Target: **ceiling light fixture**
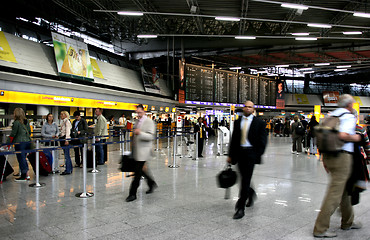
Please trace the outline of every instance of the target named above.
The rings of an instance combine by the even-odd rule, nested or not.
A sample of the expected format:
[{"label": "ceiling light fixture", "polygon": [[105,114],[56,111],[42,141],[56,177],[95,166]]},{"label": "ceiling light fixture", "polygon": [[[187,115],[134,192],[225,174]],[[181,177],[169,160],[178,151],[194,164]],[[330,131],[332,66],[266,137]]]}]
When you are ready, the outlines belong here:
[{"label": "ceiling light fixture", "polygon": [[306,6],[297,4],[284,3],[280,5],[282,6],[280,7],[290,8],[295,9],[306,10],[310,7]]},{"label": "ceiling light fixture", "polygon": [[288,65],[277,65],[274,67],[281,68],[288,68],[290,66]]},{"label": "ceiling light fixture", "polygon": [[370,18],[370,14],[368,13],[356,12],[352,15],[358,17]]},{"label": "ceiling light fixture", "polygon": [[360,35],[363,33],[360,31],[354,31],[350,32],[343,32],[344,35]]},{"label": "ceiling light fixture", "polygon": [[333,71],[339,72],[343,71],[347,71],[347,69],[336,69]]},{"label": "ceiling light fixture", "polygon": [[296,36],[309,36],[310,33],[291,33],[291,35]]},{"label": "ceiling light fixture", "polygon": [[240,67],[231,67],[228,69],[233,70],[240,70],[242,68]]},{"label": "ceiling light fixture", "polygon": [[315,41],[318,39],[314,37],[296,37],[295,40],[306,41]]},{"label": "ceiling light fixture", "polygon": [[240,18],[232,17],[215,17],[216,20],[223,21],[240,21]]},{"label": "ceiling light fixture", "polygon": [[351,68],[351,65],[343,65],[341,66],[335,66],[338,68]]},{"label": "ceiling light fixture", "polygon": [[303,74],[311,74],[315,72],[316,71],[306,71],[308,72],[303,72]]},{"label": "ceiling light fixture", "polygon": [[141,35],[137,35],[138,38],[156,38],[159,36],[155,35],[147,35],[143,34]]},{"label": "ceiling light fixture", "polygon": [[329,63],[317,63],[313,65],[317,66],[328,66],[331,64]]},{"label": "ceiling light fixture", "polygon": [[311,68],[303,68],[299,69],[299,71],[309,71],[313,69]]},{"label": "ceiling light fixture", "polygon": [[252,40],[256,39],[256,37],[252,36],[235,36],[235,39],[247,39]]},{"label": "ceiling light fixture", "polygon": [[117,14],[127,16],[143,16],[143,12],[139,12],[127,11],[118,11]]},{"label": "ceiling light fixture", "polygon": [[332,28],[332,26],[327,24],[322,24],[312,23],[308,23],[307,26],[310,27],[325,28]]}]

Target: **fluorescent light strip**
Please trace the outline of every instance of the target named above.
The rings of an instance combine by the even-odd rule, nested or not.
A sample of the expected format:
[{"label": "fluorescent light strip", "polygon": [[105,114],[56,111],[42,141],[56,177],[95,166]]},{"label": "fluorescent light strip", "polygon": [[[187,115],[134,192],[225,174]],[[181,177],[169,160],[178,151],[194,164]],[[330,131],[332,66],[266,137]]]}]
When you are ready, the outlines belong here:
[{"label": "fluorescent light strip", "polygon": [[290,8],[295,9],[306,10],[310,7],[306,6],[297,4],[284,3],[280,5],[282,6],[280,7]]},{"label": "fluorescent light strip", "polygon": [[311,68],[303,68],[299,69],[299,71],[309,71],[313,69]]},{"label": "fluorescent light strip", "polygon": [[240,21],[240,18],[230,17],[215,17],[216,20],[225,21]]},{"label": "fluorescent light strip", "polygon": [[314,37],[296,37],[295,40],[306,41],[315,41],[318,39]]},{"label": "fluorescent light strip", "polygon": [[288,68],[290,66],[288,65],[277,65],[274,67],[283,68]]},{"label": "fluorescent light strip", "polygon": [[296,36],[308,36],[311,34],[307,33],[291,33],[291,35]]},{"label": "fluorescent light strip", "polygon": [[228,69],[233,70],[238,70],[242,68],[240,67],[231,67]]},{"label": "fluorescent light strip", "polygon": [[356,12],[352,15],[358,17],[370,18],[370,14],[368,13]]},{"label": "fluorescent light strip", "polygon": [[303,74],[311,74],[315,72],[316,71],[310,71],[306,72],[303,72]]},{"label": "fluorescent light strip", "polygon": [[359,31],[353,31],[351,32],[343,32],[344,35],[360,35],[363,33]]},{"label": "fluorescent light strip", "polygon": [[338,68],[351,68],[351,65],[343,65],[341,66],[335,66]]},{"label": "fluorescent light strip", "polygon": [[139,12],[125,11],[120,11],[116,13],[120,15],[131,16],[143,16],[143,12]]},{"label": "fluorescent light strip", "polygon": [[252,36],[235,36],[235,39],[247,39],[252,40],[256,39],[256,37]]},{"label": "fluorescent light strip", "polygon": [[307,26],[310,27],[325,28],[332,28],[332,26],[327,24],[322,24],[312,23],[308,23]]},{"label": "fluorescent light strip", "polygon": [[329,63],[317,63],[313,65],[317,66],[328,66],[331,64]]},{"label": "fluorescent light strip", "polygon": [[347,71],[347,69],[335,69],[334,71],[338,72]]},{"label": "fluorescent light strip", "polygon": [[155,35],[137,35],[138,38],[156,38],[159,36]]}]

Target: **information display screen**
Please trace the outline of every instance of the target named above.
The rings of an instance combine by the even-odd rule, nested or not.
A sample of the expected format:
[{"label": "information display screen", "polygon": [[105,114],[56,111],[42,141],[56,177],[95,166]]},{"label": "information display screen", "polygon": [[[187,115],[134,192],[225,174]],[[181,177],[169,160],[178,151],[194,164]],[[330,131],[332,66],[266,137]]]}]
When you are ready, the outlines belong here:
[{"label": "information display screen", "polygon": [[186,64],[186,100],[212,102],[213,100],[214,83],[213,76],[213,72],[211,68],[207,68],[193,65]]}]

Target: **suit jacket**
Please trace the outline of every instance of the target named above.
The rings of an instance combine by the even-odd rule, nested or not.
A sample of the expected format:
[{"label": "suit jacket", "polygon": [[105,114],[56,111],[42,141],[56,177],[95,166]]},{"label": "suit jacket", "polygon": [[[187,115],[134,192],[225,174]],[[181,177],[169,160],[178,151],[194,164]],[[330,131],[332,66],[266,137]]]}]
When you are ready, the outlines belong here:
[{"label": "suit jacket", "polygon": [[[265,122],[255,117],[254,116],[250,126],[247,137],[254,150],[256,154],[255,164],[261,164],[261,157],[265,150],[267,143],[267,133],[265,129]],[[247,156],[241,156],[241,148],[240,144],[241,140],[241,129],[240,125],[242,117],[240,117],[235,123],[228,155],[230,156],[233,164],[237,163]]]},{"label": "suit jacket", "polygon": [[[206,138],[206,135],[205,126],[202,122],[201,124],[198,122],[197,122],[194,127],[194,132],[199,133],[200,133],[201,129],[202,131],[202,137],[201,137],[202,139]],[[199,139],[200,138],[200,134],[198,134]]]},{"label": "suit jacket", "polygon": [[[78,127],[78,131],[80,131],[80,135],[79,133],[78,137],[82,137],[85,136],[85,135],[88,131],[88,126],[86,120],[83,118],[82,117],[77,126]],[[72,124],[72,130],[70,131],[73,131],[76,127],[77,120],[75,119]],[[83,140],[82,142],[84,142]]]},{"label": "suit jacket", "polygon": [[152,142],[154,138],[155,134],[155,126],[153,121],[149,118],[145,118],[138,128],[138,121],[135,122],[134,129],[140,129],[140,134],[138,135],[134,135],[133,142],[133,155],[135,160],[138,161],[147,161],[151,159],[152,157],[152,150],[153,146]]}]

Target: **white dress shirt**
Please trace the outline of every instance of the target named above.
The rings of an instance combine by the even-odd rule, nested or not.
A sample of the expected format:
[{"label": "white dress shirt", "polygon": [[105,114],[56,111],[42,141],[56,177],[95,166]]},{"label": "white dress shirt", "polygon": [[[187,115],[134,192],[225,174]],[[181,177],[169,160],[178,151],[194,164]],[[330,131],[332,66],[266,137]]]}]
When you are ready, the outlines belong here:
[{"label": "white dress shirt", "polygon": [[254,116],[253,114],[252,114],[247,117],[243,115],[242,120],[241,118],[240,127],[242,131],[244,123],[246,120],[247,122],[247,131],[246,131],[247,133],[246,140],[244,144],[241,144],[242,147],[252,147],[252,146],[248,139],[249,129]]},{"label": "white dress shirt", "polygon": [[[354,115],[350,113],[351,112],[344,108],[339,108],[332,112],[332,115],[335,116],[339,116],[342,114],[347,112],[349,114],[345,114],[340,117],[339,132],[342,132],[347,133],[351,135],[353,135],[355,134],[356,124],[356,119]],[[350,152],[354,152],[354,143],[352,142],[347,142],[342,146],[342,150]]]}]

